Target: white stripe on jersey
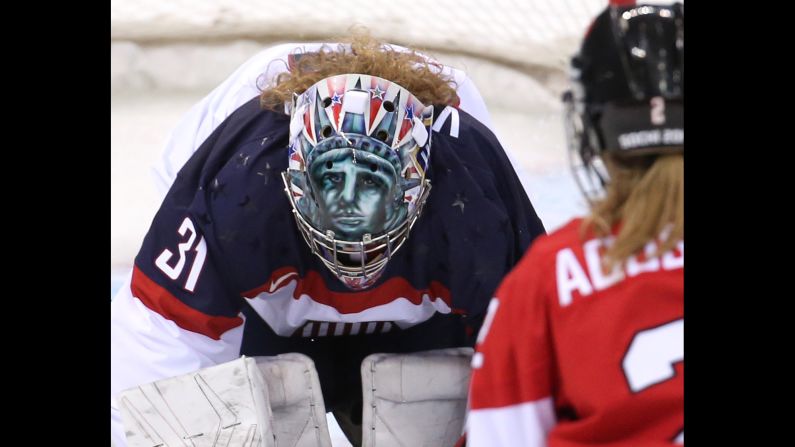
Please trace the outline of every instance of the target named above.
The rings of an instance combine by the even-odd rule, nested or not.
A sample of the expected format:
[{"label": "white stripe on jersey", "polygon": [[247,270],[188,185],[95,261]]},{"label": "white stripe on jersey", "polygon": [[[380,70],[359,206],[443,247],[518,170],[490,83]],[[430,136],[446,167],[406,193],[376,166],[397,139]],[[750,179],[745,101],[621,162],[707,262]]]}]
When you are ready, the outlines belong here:
[{"label": "white stripe on jersey", "polygon": [[[451,309],[440,296],[434,298],[423,294],[422,303],[414,304],[406,298],[399,297],[388,303],[372,307],[356,313],[342,313],[332,306],[314,301],[310,296],[303,294],[297,300],[292,297],[298,282],[294,279],[274,293],[262,292],[253,298],[246,298],[248,303],[279,336],[291,336],[308,322],[313,321],[336,323],[363,323],[383,321],[391,321],[402,330],[428,320],[437,312],[445,314],[451,313]],[[361,328],[354,324],[349,334],[354,335],[361,331],[371,333],[376,330],[375,323]],[[319,328],[322,335],[328,335],[328,326]],[[301,335],[307,335],[305,326]]]},{"label": "white stripe on jersey", "polygon": [[459,118],[458,111],[454,108],[450,106],[446,106],[442,111],[437,118],[435,122],[432,127],[433,131],[439,132],[442,127],[449,117],[452,117],[450,129],[449,134],[453,137],[458,138],[459,130]]},{"label": "white stripe on jersey", "polygon": [[498,408],[477,409],[469,412],[467,422],[467,447],[513,447],[517,446],[534,447],[545,447],[548,433],[556,422],[552,397],[535,401]]},{"label": "white stripe on jersey", "polygon": [[335,325],[334,335],[337,336],[343,335],[346,324],[339,324],[339,323]]}]

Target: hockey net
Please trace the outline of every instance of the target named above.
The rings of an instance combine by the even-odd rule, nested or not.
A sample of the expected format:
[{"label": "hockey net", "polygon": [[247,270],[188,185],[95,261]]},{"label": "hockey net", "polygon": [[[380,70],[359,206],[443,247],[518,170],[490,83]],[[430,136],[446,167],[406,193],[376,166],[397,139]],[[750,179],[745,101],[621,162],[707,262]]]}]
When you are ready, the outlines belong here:
[{"label": "hockey net", "polygon": [[114,43],[133,42],[144,47],[158,47],[200,42],[212,46],[224,45],[234,41],[252,41],[260,43],[325,41],[346,34],[352,25],[364,25],[377,37],[396,44],[417,47],[443,60],[466,60],[466,66],[498,66],[547,82],[549,77],[564,71],[568,60],[593,16],[607,4],[607,0],[437,0],[430,2],[375,1],[371,0],[337,0],[333,2],[274,0],[268,1],[246,0],[172,0],[168,2],[157,0],[111,0],[111,38]]},{"label": "hockey net", "polygon": [[430,2],[414,2],[358,0],[339,0],[332,2],[275,0],[266,2],[250,0],[225,1],[211,0],[111,0],[111,36],[113,40],[132,40],[146,42],[186,40],[224,40],[244,38],[267,41],[314,41],[344,34],[352,24],[365,24],[377,36],[397,44],[418,45],[429,49],[472,56],[515,67],[547,66],[560,69],[565,65],[566,57],[574,48],[594,14],[607,4],[607,0],[491,0],[487,1],[437,0]]}]

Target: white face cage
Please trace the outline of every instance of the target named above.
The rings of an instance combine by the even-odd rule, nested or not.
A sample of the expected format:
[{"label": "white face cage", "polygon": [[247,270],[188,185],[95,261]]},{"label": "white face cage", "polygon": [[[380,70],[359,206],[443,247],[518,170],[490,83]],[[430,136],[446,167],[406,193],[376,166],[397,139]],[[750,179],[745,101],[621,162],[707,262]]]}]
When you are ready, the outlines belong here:
[{"label": "white face cage", "polygon": [[[411,211],[406,220],[393,229],[380,236],[374,238],[369,234],[364,234],[360,241],[347,241],[336,239],[333,231],[329,230],[325,233],[316,228],[299,212],[290,188],[291,181],[289,172],[282,172],[282,178],[288,198],[300,232],[314,254],[323,261],[324,265],[336,275],[349,288],[358,289],[367,287],[375,282],[383,272],[389,260],[403,245],[407,239],[411,229],[420,215],[431,189],[430,181],[425,179],[421,195],[418,199],[416,207]],[[355,266],[350,262],[340,262],[340,255],[352,260],[358,259],[361,263]]]},{"label": "white face cage", "polygon": [[[426,106],[405,88],[388,80],[363,74],[342,74],[320,80],[300,95],[296,95],[289,110],[291,114],[288,169],[281,175],[299,230],[314,255],[323,261],[324,265],[349,288],[356,290],[368,287],[378,280],[390,259],[405,242],[412,227],[420,215],[430,190],[430,182],[425,175],[430,165],[431,137],[433,105]],[[359,228],[353,228],[345,234],[340,226],[329,223],[337,211],[327,209],[329,204],[316,188],[322,188],[312,176],[313,169],[325,154],[337,149],[350,150],[353,165],[358,151],[368,153],[391,165],[395,182],[384,205],[372,205],[388,214],[384,223],[374,221]],[[330,168],[330,160],[323,164]]]}]

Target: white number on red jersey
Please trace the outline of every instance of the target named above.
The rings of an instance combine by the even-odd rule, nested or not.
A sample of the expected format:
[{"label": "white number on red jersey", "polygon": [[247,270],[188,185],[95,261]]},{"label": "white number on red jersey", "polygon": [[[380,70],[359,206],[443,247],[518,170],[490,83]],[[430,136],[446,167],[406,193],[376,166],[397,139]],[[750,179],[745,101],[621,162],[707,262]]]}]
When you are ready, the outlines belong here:
[{"label": "white number on red jersey", "polygon": [[[634,336],[629,348],[622,361],[622,366],[630,389],[635,393],[642,391],[653,385],[669,380],[675,376],[674,364],[684,360],[684,319],[678,319],[657,327],[640,331]],[[673,442],[679,444],[684,444],[684,431],[680,431]]]},{"label": "white number on red jersey", "polygon": [[639,392],[653,385],[664,381],[673,378],[675,374],[674,364],[683,361],[684,339],[684,319],[678,319],[657,327],[640,331],[634,337],[621,363],[629,386],[633,393]]},{"label": "white number on red jersey", "polygon": [[[489,304],[486,316],[477,337],[476,344],[480,344],[484,341],[491,326],[497,310],[499,306],[499,298],[493,297]],[[476,352],[473,357],[471,363],[472,368],[477,369],[481,367],[483,363],[483,354],[480,352]]]}]

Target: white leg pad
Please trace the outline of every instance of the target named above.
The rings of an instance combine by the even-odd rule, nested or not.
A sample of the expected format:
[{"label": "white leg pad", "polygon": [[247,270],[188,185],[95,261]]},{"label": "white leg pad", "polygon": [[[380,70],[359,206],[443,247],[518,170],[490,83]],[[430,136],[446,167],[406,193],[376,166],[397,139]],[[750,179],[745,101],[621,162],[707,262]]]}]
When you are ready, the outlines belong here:
[{"label": "white leg pad", "polygon": [[172,378],[160,380],[123,391],[118,400],[129,447],[174,447],[195,446],[275,447],[271,411],[268,401],[268,389],[254,359],[242,357],[236,360]]},{"label": "white leg pad", "polygon": [[269,357],[254,357],[267,385],[271,408],[273,416],[272,423],[277,447],[332,447],[326,418],[326,413],[318,376],[313,361],[307,356],[296,352]]},{"label": "white leg pad", "polygon": [[453,446],[461,436],[465,419],[470,373],[470,362],[473,352],[472,348],[452,348],[405,354],[372,354],[363,361],[361,370],[363,382],[363,447],[392,447]]}]

